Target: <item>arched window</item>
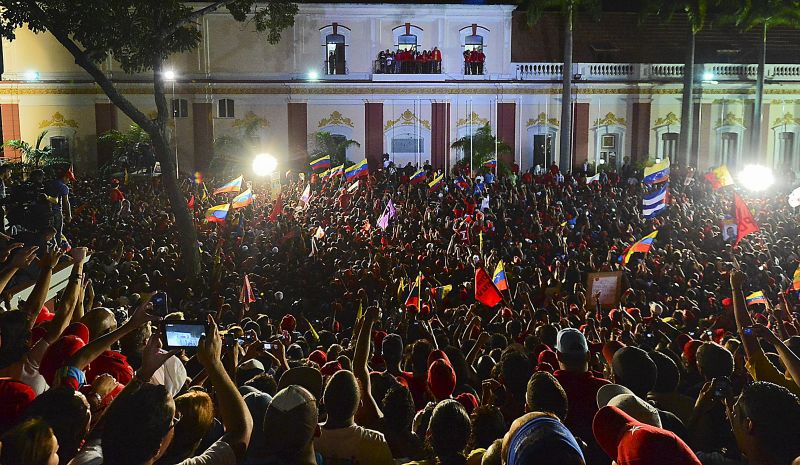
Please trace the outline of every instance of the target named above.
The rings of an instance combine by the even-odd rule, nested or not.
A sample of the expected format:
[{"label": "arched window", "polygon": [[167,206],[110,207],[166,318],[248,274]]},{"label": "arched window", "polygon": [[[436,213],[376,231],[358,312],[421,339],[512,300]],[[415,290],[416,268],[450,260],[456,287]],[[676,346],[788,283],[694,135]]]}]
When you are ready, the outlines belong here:
[{"label": "arched window", "polygon": [[346,75],[348,72],[346,62],[346,49],[349,45],[351,41],[351,29],[336,22],[334,22],[319,29],[321,42],[323,49],[324,73],[327,75]]},{"label": "arched window", "polygon": [[418,45],[417,38],[416,34],[403,34],[398,36],[398,40],[397,47],[398,51],[402,51],[406,50],[415,51]]},{"label": "arched window", "polygon": [[491,32],[486,28],[474,23],[469,26],[464,27],[459,30],[460,38],[460,42],[463,48],[463,56],[464,66],[463,70],[465,75],[482,75],[486,72],[485,67],[486,54],[485,33]]}]

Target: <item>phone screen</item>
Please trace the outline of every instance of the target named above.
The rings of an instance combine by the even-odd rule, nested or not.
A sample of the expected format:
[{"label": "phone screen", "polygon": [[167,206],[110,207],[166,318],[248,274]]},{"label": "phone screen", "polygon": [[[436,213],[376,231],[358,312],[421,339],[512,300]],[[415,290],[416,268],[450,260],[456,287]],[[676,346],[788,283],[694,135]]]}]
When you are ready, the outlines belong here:
[{"label": "phone screen", "polygon": [[153,305],[153,314],[157,316],[163,317],[167,315],[168,311],[167,298],[166,292],[158,292],[152,297],[151,301]]},{"label": "phone screen", "polygon": [[167,348],[194,348],[198,346],[200,338],[205,335],[206,329],[206,325],[203,323],[182,321],[178,322],[167,322],[164,324],[165,344]]}]

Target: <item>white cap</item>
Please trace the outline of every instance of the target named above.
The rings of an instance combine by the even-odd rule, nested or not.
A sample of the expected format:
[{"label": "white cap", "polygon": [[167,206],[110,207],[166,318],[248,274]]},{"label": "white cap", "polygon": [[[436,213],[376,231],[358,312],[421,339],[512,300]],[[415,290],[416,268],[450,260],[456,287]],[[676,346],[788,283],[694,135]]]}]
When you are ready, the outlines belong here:
[{"label": "white cap", "polygon": [[615,406],[638,421],[661,429],[662,425],[658,410],[651,404],[637,396],[627,388],[623,386],[615,384],[608,384],[601,387],[597,393],[597,400],[598,408],[602,408],[606,406]]},{"label": "white cap", "polygon": [[585,355],[589,352],[588,345],[585,336],[578,330],[574,328],[566,328],[559,331],[557,335],[556,347],[556,351],[565,354]]}]

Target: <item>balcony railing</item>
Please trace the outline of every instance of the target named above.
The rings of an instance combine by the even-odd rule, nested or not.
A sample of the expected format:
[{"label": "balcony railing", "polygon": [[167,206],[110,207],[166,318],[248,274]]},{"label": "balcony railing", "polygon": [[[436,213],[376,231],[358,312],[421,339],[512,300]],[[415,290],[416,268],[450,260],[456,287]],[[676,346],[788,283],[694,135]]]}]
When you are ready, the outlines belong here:
[{"label": "balcony railing", "polygon": [[[609,81],[613,82],[628,81],[680,81],[683,77],[684,64],[642,64],[620,63],[577,63],[572,66],[574,79],[580,81]],[[755,80],[757,75],[757,64],[716,64],[710,63],[696,65],[696,75],[698,80],[717,81],[746,81]],[[528,81],[550,81],[562,79],[563,65],[558,63],[512,63],[513,79]],[[782,81],[800,81],[800,65],[790,64],[768,64],[765,68],[765,76],[767,80]]]},{"label": "balcony railing", "polygon": [[324,63],[323,73],[330,76],[335,75],[347,75],[349,70],[346,65],[346,61],[338,62],[333,62],[326,60]]}]

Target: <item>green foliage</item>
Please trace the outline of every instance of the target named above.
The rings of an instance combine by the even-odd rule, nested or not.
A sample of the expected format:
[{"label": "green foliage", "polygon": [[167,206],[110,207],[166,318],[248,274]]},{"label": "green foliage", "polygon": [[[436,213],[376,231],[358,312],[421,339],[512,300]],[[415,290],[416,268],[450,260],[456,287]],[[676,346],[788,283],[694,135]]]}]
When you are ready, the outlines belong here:
[{"label": "green foliage", "polygon": [[132,124],[127,131],[112,130],[99,136],[98,142],[102,144],[108,144],[112,146],[112,159],[109,164],[105,169],[121,169],[127,166],[136,158],[135,155],[150,145],[151,141],[149,134],[136,124]]},{"label": "green foliage", "polygon": [[580,11],[586,12],[594,18],[598,18],[600,14],[602,5],[600,0],[516,0],[516,3],[526,10],[528,26],[536,25],[545,13],[557,11],[563,14],[567,14],[571,9],[573,12]]},{"label": "green foliage", "polygon": [[193,3],[174,0],[52,0],[34,1],[0,0],[0,9],[4,10],[0,18],[0,36],[13,41],[15,29],[26,26],[35,32],[57,31],[67,35],[84,49],[84,53],[96,64],[110,56],[118,61],[125,72],[134,73],[152,69],[156,60],[165,60],[172,54],[186,52],[195,49],[200,42],[201,34],[198,25],[203,14],[225,7],[236,20],[252,22],[258,31],[267,33],[266,38],[271,43],[276,43],[280,38],[280,31],[292,25],[298,8],[296,4],[283,0],[269,0],[263,3],[252,0],[230,0],[213,2],[196,11]]},{"label": "green foliage", "polygon": [[309,162],[327,155],[331,156],[331,162],[332,166],[337,166],[346,163],[346,153],[347,149],[354,146],[360,148],[360,143],[351,139],[343,139],[325,131],[319,131],[314,134],[314,150],[309,155]]},{"label": "green foliage", "polygon": [[41,147],[48,131],[44,131],[38,136],[34,146],[22,140],[8,140],[3,145],[17,150],[22,153],[22,161],[12,163],[25,170],[46,168],[54,165],[69,164],[70,160],[57,156],[53,152],[52,147],[49,146]]},{"label": "green foliage", "polygon": [[732,10],[729,14],[734,23],[739,27],[746,31],[756,27],[766,27],[767,29],[778,26],[790,27],[795,28],[800,27],[800,1],[794,0],[739,0],[739,1],[725,3]]},{"label": "green foliage", "polygon": [[[472,136],[466,135],[451,144],[451,148],[461,150],[463,154],[463,158],[458,164],[468,167],[470,160],[472,161],[471,172],[476,173],[482,168],[486,168],[482,165],[494,159],[496,154],[508,153],[512,151],[511,147],[503,141],[495,137],[492,133],[491,126],[487,124],[475,131]],[[507,174],[509,168],[502,161],[498,160],[498,168],[500,172]]]}]

